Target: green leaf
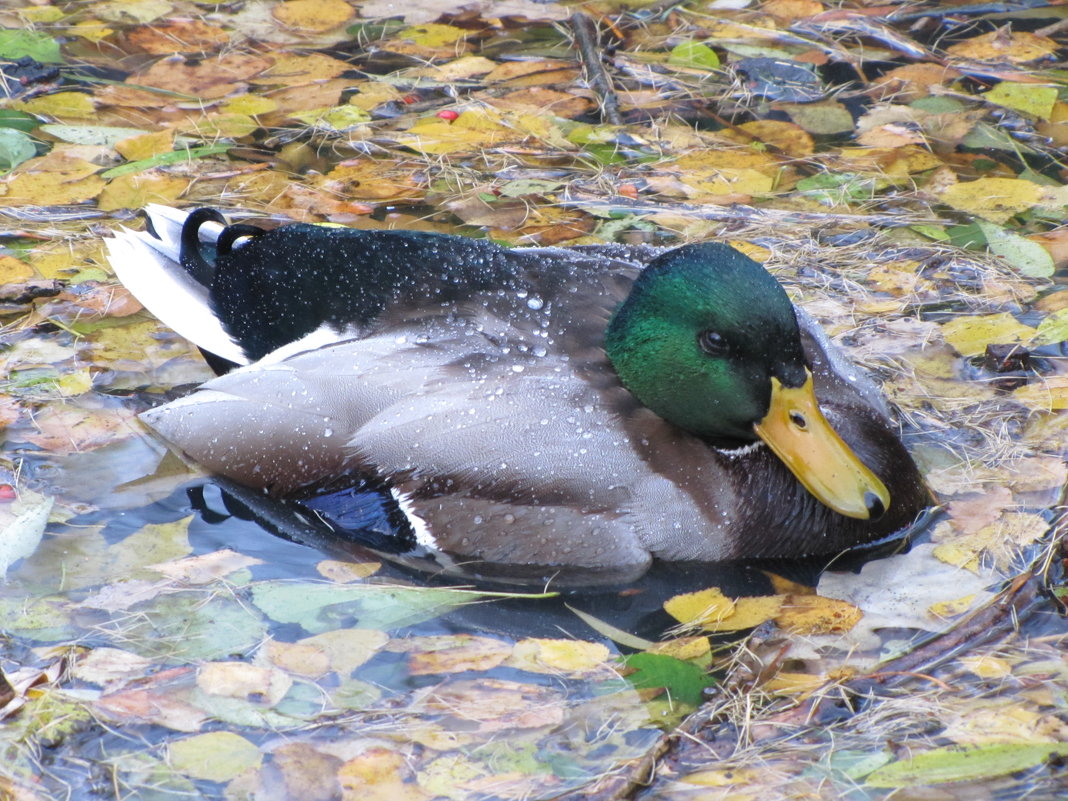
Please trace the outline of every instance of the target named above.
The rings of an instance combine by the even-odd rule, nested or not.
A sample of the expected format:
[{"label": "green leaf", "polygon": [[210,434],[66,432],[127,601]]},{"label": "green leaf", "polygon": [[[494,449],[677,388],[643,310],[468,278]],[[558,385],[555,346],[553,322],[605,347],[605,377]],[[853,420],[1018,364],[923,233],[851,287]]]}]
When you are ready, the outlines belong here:
[{"label": "green leaf", "polygon": [[41,63],[59,63],[63,62],[58,42],[50,36],[37,31],[21,29],[0,29],[0,57],[11,59],[17,59],[28,56]]},{"label": "green leaf", "polygon": [[947,241],[951,238],[945,227],[927,224],[912,225],[910,229],[934,241]]},{"label": "green leaf", "polygon": [[110,179],[124,175],[139,172],[159,166],[169,165],[204,157],[221,154],[228,152],[232,146],[227,144],[218,144],[179,150],[160,154],[150,158],[124,164],[105,171],[99,175],[103,178]]},{"label": "green leaf", "polygon": [[684,67],[714,70],[720,67],[720,61],[718,55],[706,45],[698,42],[689,41],[681,43],[672,49],[667,63]]},{"label": "green leaf", "polygon": [[1038,154],[1040,151],[1015,138],[1005,130],[984,122],[980,122],[962,139],[961,144],[966,147],[978,149],[991,149],[1007,151],[1013,153]]},{"label": "green leaf", "polygon": [[110,126],[75,125],[57,124],[46,124],[40,126],[40,130],[65,142],[82,145],[100,145],[111,147],[123,139],[147,133],[144,129]]},{"label": "green leaf", "polygon": [[886,788],[898,788],[919,785],[982,780],[1021,771],[1043,763],[1052,755],[1068,755],[1068,743],[1009,743],[988,745],[964,749],[953,747],[942,748],[918,754],[912,758],[889,764],[872,772],[865,781],[868,786]]},{"label": "green leaf", "polygon": [[697,707],[702,701],[704,688],[715,685],[715,680],[701,667],[664,654],[639,653],[625,657],[623,661],[626,667],[634,669],[626,678],[635,688],[664,688],[674,701]]},{"label": "green leaf", "polygon": [[256,612],[246,605],[225,597],[192,590],[158,597],[138,605],[135,613],[125,620],[115,620],[115,638],[125,648],[143,656],[174,661],[214,660],[247,653],[259,644],[266,633],[265,623]]},{"label": "green leaf", "polygon": [[932,95],[927,97],[919,98],[910,103],[910,107],[920,110],[936,114],[947,113],[956,113],[964,110],[965,106],[961,101],[948,97]]},{"label": "green leaf", "polygon": [[1033,277],[1051,277],[1056,269],[1051,253],[1039,244],[993,223],[983,220],[977,220],[976,224],[985,236],[990,251],[1003,258],[1022,275]]},{"label": "green leaf", "polygon": [[964,225],[952,226],[946,229],[949,241],[954,246],[971,249],[984,248],[987,244],[987,239],[982,229],[975,223],[969,223]]},{"label": "green leaf", "polygon": [[245,771],[259,766],[262,756],[259,748],[248,740],[232,732],[216,731],[187,738],[170,743],[168,751],[170,765],[180,773],[199,779],[216,782],[227,782]]},{"label": "green leaf", "polygon": [[10,169],[36,156],[36,147],[32,139],[23,132],[10,128],[0,128],[0,169]]},{"label": "green leaf", "polygon": [[278,623],[295,623],[312,633],[320,633],[350,625],[381,630],[387,630],[428,620],[462,604],[478,601],[485,597],[482,593],[458,590],[413,588],[372,584],[341,586],[329,584],[277,581],[268,581],[252,586],[252,602],[269,617]]},{"label": "green leaf", "polygon": [[40,122],[37,117],[28,113],[9,109],[0,109],[0,128],[7,129],[14,129],[26,133],[30,133],[39,126]]},{"label": "green leaf", "polygon": [[1053,312],[1040,323],[1031,344],[1042,346],[1068,340],[1068,308]]},{"label": "green leaf", "polygon": [[539,195],[550,194],[557,191],[566,184],[562,181],[539,179],[520,179],[507,182],[500,187],[500,194],[504,197],[520,197],[530,195]]}]

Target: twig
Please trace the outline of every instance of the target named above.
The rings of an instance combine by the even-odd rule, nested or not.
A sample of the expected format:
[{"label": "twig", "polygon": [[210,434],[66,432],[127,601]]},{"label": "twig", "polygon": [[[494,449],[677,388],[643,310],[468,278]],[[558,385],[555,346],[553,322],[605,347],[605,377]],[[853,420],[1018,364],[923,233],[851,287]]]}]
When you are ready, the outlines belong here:
[{"label": "twig", "polygon": [[619,102],[609,77],[602,62],[598,30],[593,20],[583,12],[575,12],[569,20],[586,74],[588,84],[599,97],[604,119],[610,124],[623,125],[623,120],[619,110]]},{"label": "twig", "polygon": [[902,227],[920,224],[949,225],[947,221],[934,217],[887,214],[845,214],[757,208],[742,204],[720,205],[698,205],[681,203],[649,202],[618,196],[611,197],[572,194],[559,201],[561,206],[604,209],[616,213],[639,215],[662,214],[671,214],[698,219],[730,221],[744,221],[758,223],[815,225],[833,223],[875,224],[890,227]]}]

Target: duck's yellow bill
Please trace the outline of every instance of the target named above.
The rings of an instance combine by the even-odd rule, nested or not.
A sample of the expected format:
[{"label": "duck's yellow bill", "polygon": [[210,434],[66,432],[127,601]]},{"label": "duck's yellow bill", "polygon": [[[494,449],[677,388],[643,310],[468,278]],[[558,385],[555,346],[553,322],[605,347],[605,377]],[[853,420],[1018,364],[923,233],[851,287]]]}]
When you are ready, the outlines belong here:
[{"label": "duck's yellow bill", "polygon": [[800,388],[785,388],[777,378],[772,378],[772,394],[770,407],[766,416],[754,426],[755,431],[815,498],[840,514],[857,519],[879,518],[889,506],[890,498],[885,485],[857,456],[830,425],[819,408],[814,390],[812,374],[806,370],[807,380]]}]

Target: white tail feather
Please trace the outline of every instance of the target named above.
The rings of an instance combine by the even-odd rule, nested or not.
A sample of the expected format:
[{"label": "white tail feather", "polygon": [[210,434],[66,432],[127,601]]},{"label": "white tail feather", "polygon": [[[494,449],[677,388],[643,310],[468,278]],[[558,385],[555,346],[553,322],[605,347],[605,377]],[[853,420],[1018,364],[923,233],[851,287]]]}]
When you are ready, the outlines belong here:
[{"label": "white tail feather", "polygon": [[[205,350],[237,364],[248,364],[249,360],[225,330],[210,309],[207,289],[192,278],[178,263],[181,226],[188,213],[154,204],[146,208],[159,239],[148,233],[125,229],[107,241],[109,260],[119,280],[150,312],[171,329]],[[223,226],[207,222],[201,229],[212,238],[217,237]]]}]

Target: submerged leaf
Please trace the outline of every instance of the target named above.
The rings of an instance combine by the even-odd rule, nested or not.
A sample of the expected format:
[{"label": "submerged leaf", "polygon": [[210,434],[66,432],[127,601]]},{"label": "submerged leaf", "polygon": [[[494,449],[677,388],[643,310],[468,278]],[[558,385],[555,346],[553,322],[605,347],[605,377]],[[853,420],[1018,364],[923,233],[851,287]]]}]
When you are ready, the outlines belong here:
[{"label": "submerged leaf", "polygon": [[168,746],[169,763],[179,772],[194,778],[217,782],[229,781],[247,770],[258,766],[262,758],[259,748],[243,737],[231,732],[216,731],[198,735],[173,742]]},{"label": "submerged leaf", "polygon": [[354,622],[362,628],[386,630],[432,618],[462,604],[481,600],[486,596],[477,592],[442,589],[426,589],[395,586],[362,584],[358,585],[315,584],[280,581],[269,581],[252,585],[252,602],[274,620],[281,623],[297,623],[312,634],[329,631]]}]

